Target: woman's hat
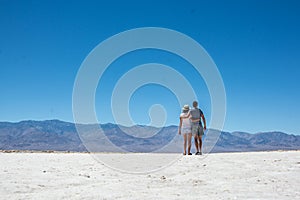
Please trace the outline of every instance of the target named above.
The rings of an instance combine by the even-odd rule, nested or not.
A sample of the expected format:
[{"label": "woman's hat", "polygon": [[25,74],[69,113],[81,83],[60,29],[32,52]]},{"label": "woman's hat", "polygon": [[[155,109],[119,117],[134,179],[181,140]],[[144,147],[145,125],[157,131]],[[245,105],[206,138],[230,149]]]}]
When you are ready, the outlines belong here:
[{"label": "woman's hat", "polygon": [[190,105],[184,105],[182,109],[182,110],[186,111],[190,109],[189,106]]}]

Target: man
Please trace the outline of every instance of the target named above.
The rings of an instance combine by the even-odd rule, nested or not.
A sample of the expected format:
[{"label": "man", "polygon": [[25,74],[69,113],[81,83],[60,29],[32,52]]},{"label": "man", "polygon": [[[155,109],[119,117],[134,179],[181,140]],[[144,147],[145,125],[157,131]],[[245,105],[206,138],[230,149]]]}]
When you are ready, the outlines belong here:
[{"label": "man", "polygon": [[[206,121],[203,113],[201,109],[198,108],[198,103],[199,102],[195,101],[193,103],[193,109],[191,109],[189,113],[190,113],[189,117],[191,121],[192,131],[193,137],[194,135],[194,139],[196,150],[195,156],[196,155],[202,155],[202,137],[204,134],[204,130],[206,130]],[[204,125],[204,127],[203,128],[201,121],[201,117]]]}]

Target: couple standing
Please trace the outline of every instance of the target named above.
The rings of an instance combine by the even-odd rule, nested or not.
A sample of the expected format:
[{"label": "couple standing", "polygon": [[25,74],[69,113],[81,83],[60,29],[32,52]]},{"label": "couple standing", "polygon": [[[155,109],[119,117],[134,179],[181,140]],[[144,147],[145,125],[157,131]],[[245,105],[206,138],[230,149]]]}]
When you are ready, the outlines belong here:
[{"label": "couple standing", "polygon": [[[196,149],[196,151],[195,155],[202,155],[202,137],[204,134],[204,130],[206,130],[206,121],[203,112],[198,107],[198,102],[194,100],[193,105],[193,109],[192,107],[191,111],[188,105],[184,105],[182,109],[182,113],[180,115],[180,120],[179,129],[178,131],[180,135],[183,134],[184,140],[184,155],[189,154],[187,155],[192,155],[191,150],[191,144],[192,134],[194,137],[194,141]],[[203,128],[201,121],[201,117],[204,125],[204,127]],[[186,153],[186,146],[188,151]]]}]

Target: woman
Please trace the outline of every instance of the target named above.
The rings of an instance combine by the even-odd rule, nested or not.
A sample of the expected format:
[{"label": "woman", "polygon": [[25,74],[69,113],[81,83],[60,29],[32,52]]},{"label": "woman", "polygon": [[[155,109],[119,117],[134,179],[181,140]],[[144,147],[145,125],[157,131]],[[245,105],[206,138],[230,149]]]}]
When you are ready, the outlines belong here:
[{"label": "woman", "polygon": [[180,120],[179,129],[178,131],[179,135],[183,134],[184,142],[184,151],[183,155],[186,155],[186,148],[188,142],[188,155],[192,155],[191,151],[190,153],[191,147],[191,137],[192,139],[191,126],[190,119],[188,117],[189,107],[188,105],[184,105],[183,110],[182,108],[182,113],[180,115]]}]

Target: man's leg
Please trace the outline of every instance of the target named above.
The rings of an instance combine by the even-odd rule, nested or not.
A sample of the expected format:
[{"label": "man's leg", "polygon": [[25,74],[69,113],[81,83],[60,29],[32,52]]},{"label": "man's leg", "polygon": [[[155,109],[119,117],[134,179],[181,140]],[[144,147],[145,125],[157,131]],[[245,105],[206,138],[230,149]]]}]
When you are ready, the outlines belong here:
[{"label": "man's leg", "polygon": [[198,136],[196,133],[194,136],[194,140],[196,151],[197,154],[199,151],[198,140]]},{"label": "man's leg", "polygon": [[199,146],[200,154],[202,154],[202,135],[200,135],[199,137],[198,135],[199,141]]},{"label": "man's leg", "polygon": [[199,145],[200,155],[202,155],[202,141],[203,131],[204,131],[202,126],[200,126],[199,129],[199,137],[198,135],[199,141]]},{"label": "man's leg", "polygon": [[199,151],[198,142],[198,133],[197,135],[198,130],[198,126],[194,124],[192,124],[192,135],[194,136],[194,140],[196,151],[196,155]]}]

